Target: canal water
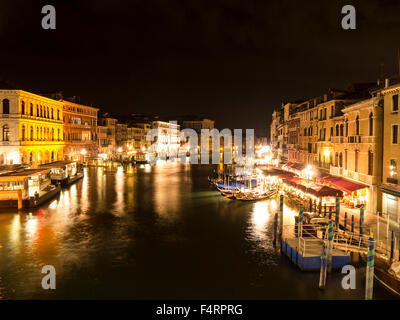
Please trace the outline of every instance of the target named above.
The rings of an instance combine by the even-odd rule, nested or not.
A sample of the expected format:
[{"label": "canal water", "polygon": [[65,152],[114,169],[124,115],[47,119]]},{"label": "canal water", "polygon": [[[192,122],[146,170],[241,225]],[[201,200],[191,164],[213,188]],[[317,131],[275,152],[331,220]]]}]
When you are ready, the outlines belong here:
[{"label": "canal water", "polygon": [[[207,177],[212,170],[211,166],[162,163],[155,166],[146,165],[108,170],[101,168],[87,168],[84,179],[62,191],[58,198],[36,210],[18,212],[14,210],[2,211],[0,217],[0,296],[4,299],[364,299],[365,269],[357,269],[357,290],[345,290],[341,288],[342,276],[338,271],[329,277],[326,291],[318,290],[319,273],[302,273],[274,248],[272,241],[273,215],[278,209],[277,200],[271,200],[249,203],[225,199],[208,184]],[[56,290],[44,290],[41,285],[43,265],[53,265],[56,270]],[[374,299],[393,299],[392,295],[375,282]],[[285,219],[292,219],[292,209],[285,205]]]}]

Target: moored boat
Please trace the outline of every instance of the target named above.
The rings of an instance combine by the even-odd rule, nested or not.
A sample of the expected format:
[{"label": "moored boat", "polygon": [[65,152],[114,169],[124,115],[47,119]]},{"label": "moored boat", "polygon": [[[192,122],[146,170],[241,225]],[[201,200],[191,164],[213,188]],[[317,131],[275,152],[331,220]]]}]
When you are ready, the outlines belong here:
[{"label": "moored boat", "polygon": [[61,184],[62,186],[66,186],[71,184],[84,177],[82,166],[78,162],[74,161],[58,161],[54,162],[40,165],[39,168],[50,169],[50,175],[52,184]]},{"label": "moored boat", "polygon": [[60,187],[51,184],[50,169],[40,169],[23,169],[8,173],[0,174],[0,207],[15,207],[19,209],[26,207],[34,207],[43,203],[56,195],[60,192]]}]

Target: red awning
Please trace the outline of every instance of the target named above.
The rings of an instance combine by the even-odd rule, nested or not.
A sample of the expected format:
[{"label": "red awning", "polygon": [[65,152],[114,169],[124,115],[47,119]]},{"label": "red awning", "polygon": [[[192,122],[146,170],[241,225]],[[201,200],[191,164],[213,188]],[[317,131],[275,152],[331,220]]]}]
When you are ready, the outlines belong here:
[{"label": "red awning", "polygon": [[333,180],[329,181],[329,182],[332,186],[349,194],[357,190],[367,188],[368,186],[350,181],[342,178],[340,178]]}]

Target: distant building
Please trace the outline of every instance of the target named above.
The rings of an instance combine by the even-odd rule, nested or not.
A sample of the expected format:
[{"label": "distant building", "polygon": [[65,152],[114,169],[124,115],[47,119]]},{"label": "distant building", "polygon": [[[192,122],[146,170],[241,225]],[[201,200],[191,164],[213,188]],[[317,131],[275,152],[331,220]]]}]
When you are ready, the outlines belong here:
[{"label": "distant building", "polygon": [[99,119],[99,123],[97,128],[98,148],[98,152],[101,154],[107,154],[111,156],[116,154],[117,152],[116,128],[117,124],[117,119],[113,118],[107,114],[105,114]]},{"label": "distant building", "polygon": [[165,156],[167,157],[176,155],[180,146],[180,125],[169,122],[161,121],[152,121],[151,125],[152,129],[157,130],[157,137],[153,141],[151,145],[152,147],[150,151],[151,152],[158,156]]},{"label": "distant building", "polygon": [[64,132],[65,144],[64,155],[67,160],[83,160],[85,156],[92,157],[97,156],[98,152],[97,144],[98,140],[97,135],[97,114],[100,109],[89,106],[80,104],[62,99],[64,115],[63,114],[64,122]]}]

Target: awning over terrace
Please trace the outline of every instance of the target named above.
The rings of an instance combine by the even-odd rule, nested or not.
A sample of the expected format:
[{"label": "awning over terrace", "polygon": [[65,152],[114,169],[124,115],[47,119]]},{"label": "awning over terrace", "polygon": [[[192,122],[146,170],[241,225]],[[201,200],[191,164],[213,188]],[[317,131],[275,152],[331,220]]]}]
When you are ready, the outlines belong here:
[{"label": "awning over terrace", "polygon": [[284,183],[302,191],[313,195],[320,198],[323,197],[343,197],[343,192],[334,188],[315,183],[298,177],[289,177],[291,178],[282,179]]},{"label": "awning over terrace", "polygon": [[342,178],[329,175],[322,178],[321,177],[321,182],[325,183],[348,194],[352,194],[351,193],[360,189],[368,188],[368,186],[363,184],[350,181],[343,178]]}]

